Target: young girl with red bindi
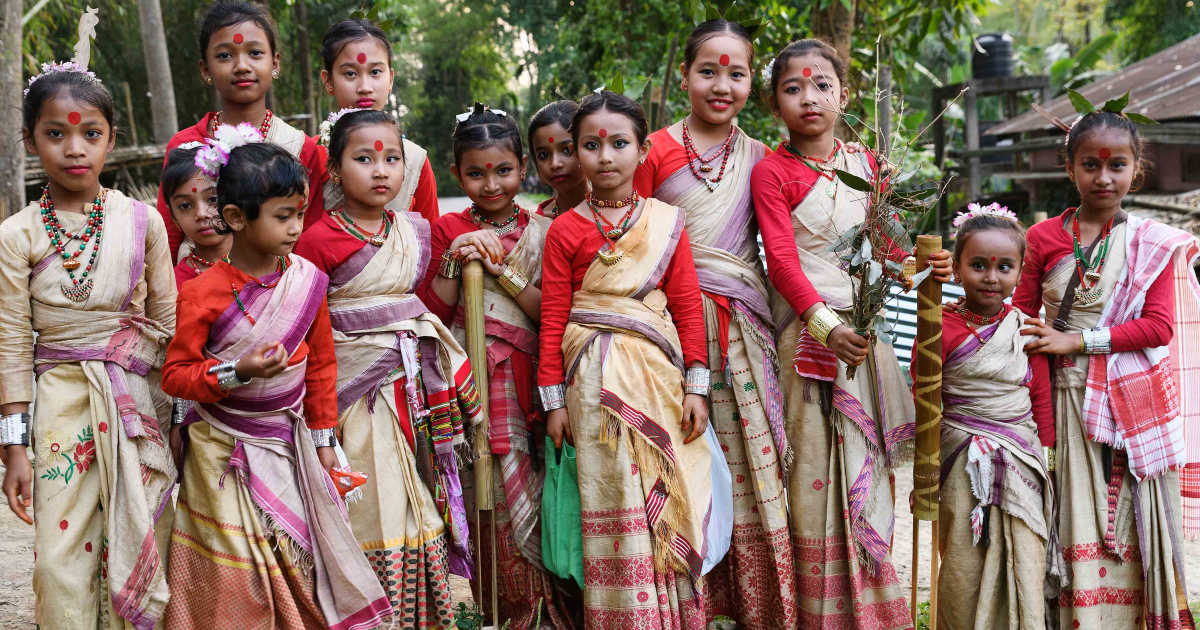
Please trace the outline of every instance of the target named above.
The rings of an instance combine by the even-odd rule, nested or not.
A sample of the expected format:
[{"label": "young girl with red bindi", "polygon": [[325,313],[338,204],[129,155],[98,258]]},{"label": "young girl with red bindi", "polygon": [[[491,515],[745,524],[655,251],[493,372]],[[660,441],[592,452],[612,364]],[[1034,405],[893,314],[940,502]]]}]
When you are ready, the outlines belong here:
[{"label": "young girl with red bindi", "polygon": [[555,190],[555,196],[542,202],[536,212],[554,219],[582,202],[589,189],[588,183],[582,172],[569,131],[571,120],[578,108],[578,103],[566,99],[547,104],[531,118],[528,130],[528,139],[539,176]]}]

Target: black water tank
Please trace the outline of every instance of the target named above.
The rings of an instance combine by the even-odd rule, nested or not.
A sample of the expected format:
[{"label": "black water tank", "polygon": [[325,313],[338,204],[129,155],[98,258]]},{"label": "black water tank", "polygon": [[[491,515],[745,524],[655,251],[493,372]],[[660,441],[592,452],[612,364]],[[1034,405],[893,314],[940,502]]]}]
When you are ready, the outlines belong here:
[{"label": "black water tank", "polygon": [[[974,51],[972,59],[972,74],[975,79],[1000,78],[1013,76],[1013,39],[1008,33],[998,34],[994,33],[979,36],[976,40],[978,47]],[[982,53],[979,48],[983,49]]]}]

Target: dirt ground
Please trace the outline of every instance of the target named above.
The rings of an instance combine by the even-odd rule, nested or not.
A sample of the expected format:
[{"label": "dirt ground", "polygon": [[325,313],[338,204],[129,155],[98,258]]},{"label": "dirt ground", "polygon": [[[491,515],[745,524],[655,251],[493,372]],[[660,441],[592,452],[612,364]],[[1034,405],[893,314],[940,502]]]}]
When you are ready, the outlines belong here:
[{"label": "dirt ground", "polygon": [[[17,628],[34,628],[34,599],[31,584],[33,565],[33,528],[26,525],[8,510],[6,504],[0,504],[0,585],[0,629]],[[896,569],[907,596],[912,572],[912,516],[905,499],[897,501],[893,557]],[[1200,541],[1185,539],[1185,553],[1189,590],[1189,601],[1200,601]],[[922,522],[921,529],[918,588],[920,601],[927,601],[929,590],[929,561],[931,524]],[[452,577],[452,591],[455,602],[472,600],[469,583],[462,578]],[[897,497],[907,497],[912,487],[911,469],[904,469],[897,476]]]}]

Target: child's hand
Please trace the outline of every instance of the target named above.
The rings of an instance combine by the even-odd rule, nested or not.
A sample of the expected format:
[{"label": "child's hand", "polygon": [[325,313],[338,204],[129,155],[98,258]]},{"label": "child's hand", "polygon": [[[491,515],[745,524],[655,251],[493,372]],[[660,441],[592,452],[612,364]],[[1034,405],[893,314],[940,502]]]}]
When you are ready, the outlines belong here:
[{"label": "child's hand", "polygon": [[867,358],[869,341],[845,325],[837,325],[829,334],[827,338],[827,345],[836,355],[838,359],[850,366],[858,366]]},{"label": "child's hand", "polygon": [[965,301],[965,297],[959,296],[955,301],[951,302],[945,302],[942,306],[943,313],[951,313],[956,312],[959,308]]},{"label": "child's hand", "polygon": [[3,482],[3,489],[12,512],[27,524],[32,525],[33,521],[26,511],[31,505],[31,497],[32,469],[24,446],[14,445],[6,449],[7,455],[6,470]]},{"label": "child's hand", "polygon": [[238,360],[235,369],[237,376],[243,380],[254,378],[270,378],[282,372],[287,367],[288,353],[281,342],[273,344],[263,344],[254,349],[251,353]]},{"label": "child's hand", "polygon": [[502,263],[506,253],[501,241],[491,229],[486,229],[460,235],[453,240],[448,248],[452,251],[457,251],[466,246],[472,245],[480,252],[497,264]]},{"label": "child's hand", "polygon": [[1025,354],[1032,355],[1044,354],[1053,355],[1068,355],[1081,353],[1081,333],[1077,332],[1073,333],[1061,332],[1055,329],[1050,325],[1037,318],[1028,318],[1022,323],[1031,327],[1020,330],[1022,335],[1038,337],[1024,346]]},{"label": "child's hand", "polygon": [[571,432],[568,415],[565,407],[547,412],[546,417],[546,433],[552,438],[556,449],[561,449],[564,441],[573,446],[574,444]]},{"label": "child's hand", "polygon": [[689,443],[703,435],[708,423],[708,417],[706,397],[698,394],[685,394],[683,405],[683,413],[681,421],[681,429],[686,435],[684,439],[685,444]]},{"label": "child's hand", "polygon": [[173,460],[177,469],[181,466],[182,458],[182,431],[183,425],[179,424],[173,425],[169,435],[169,444]]},{"label": "child's hand", "polygon": [[338,466],[338,459],[336,453],[335,447],[331,446],[316,447],[319,460],[322,466],[328,474],[334,467]]},{"label": "child's hand", "polygon": [[928,264],[933,270],[930,277],[941,283],[946,283],[951,281],[953,276],[952,265],[952,256],[950,252],[944,249],[930,255],[928,259]]},{"label": "child's hand", "polygon": [[486,270],[494,277],[498,277],[504,273],[507,268],[507,264],[503,263],[494,263],[490,258],[486,257],[473,245],[468,245],[458,250],[458,258],[464,263],[476,260],[480,260]]}]

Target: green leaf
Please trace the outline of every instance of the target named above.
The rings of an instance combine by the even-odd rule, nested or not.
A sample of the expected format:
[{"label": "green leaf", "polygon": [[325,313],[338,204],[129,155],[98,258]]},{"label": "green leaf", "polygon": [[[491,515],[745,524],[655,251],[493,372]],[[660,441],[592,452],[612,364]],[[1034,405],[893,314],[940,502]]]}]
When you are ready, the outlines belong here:
[{"label": "green leaf", "polygon": [[1083,115],[1095,112],[1095,107],[1083,96],[1074,90],[1067,90],[1069,98],[1073,106],[1079,114]]},{"label": "green leaf", "polygon": [[1159,124],[1158,122],[1146,116],[1135,113],[1128,112],[1124,114],[1128,119],[1138,124],[1145,125],[1152,125]]},{"label": "green leaf", "polygon": [[723,16],[725,20],[736,23],[740,21],[741,14],[734,1],[725,12]]},{"label": "green leaf", "polygon": [[373,22],[377,20],[379,11],[379,5],[377,4],[368,11],[365,18]]},{"label": "green leaf", "polygon": [[855,10],[850,0],[841,0],[841,2],[848,12],[854,16]]},{"label": "green leaf", "polygon": [[838,169],[833,169],[840,180],[852,189],[862,192],[873,192],[869,183],[861,178],[848,172]]},{"label": "green leaf", "polygon": [[722,16],[718,8],[709,3],[706,9],[706,21],[710,20],[714,20],[721,19]]},{"label": "green leaf", "polygon": [[691,7],[691,15],[695,26],[697,26],[705,21],[706,13],[705,3],[701,0],[692,0]]},{"label": "green leaf", "polygon": [[766,32],[769,24],[768,22],[756,28],[749,33],[751,41],[756,40]]},{"label": "green leaf", "polygon": [[1130,94],[1128,90],[1122,97],[1106,101],[1102,108],[1106,112],[1121,114],[1128,104]]},{"label": "green leaf", "polygon": [[650,81],[650,77],[639,77],[632,80],[626,88],[621,93],[631,99],[636,101],[641,98]]},{"label": "green leaf", "polygon": [[897,193],[895,194],[900,195],[907,199],[917,201],[927,199],[938,192],[938,187],[924,189],[902,193]]},{"label": "green leaf", "polygon": [[618,71],[611,81],[605,88],[607,91],[611,91],[620,94],[624,94],[624,82],[621,71]]},{"label": "green leaf", "polygon": [[396,21],[395,18],[387,20],[378,23],[378,27],[386,33],[390,32],[394,25]]}]

